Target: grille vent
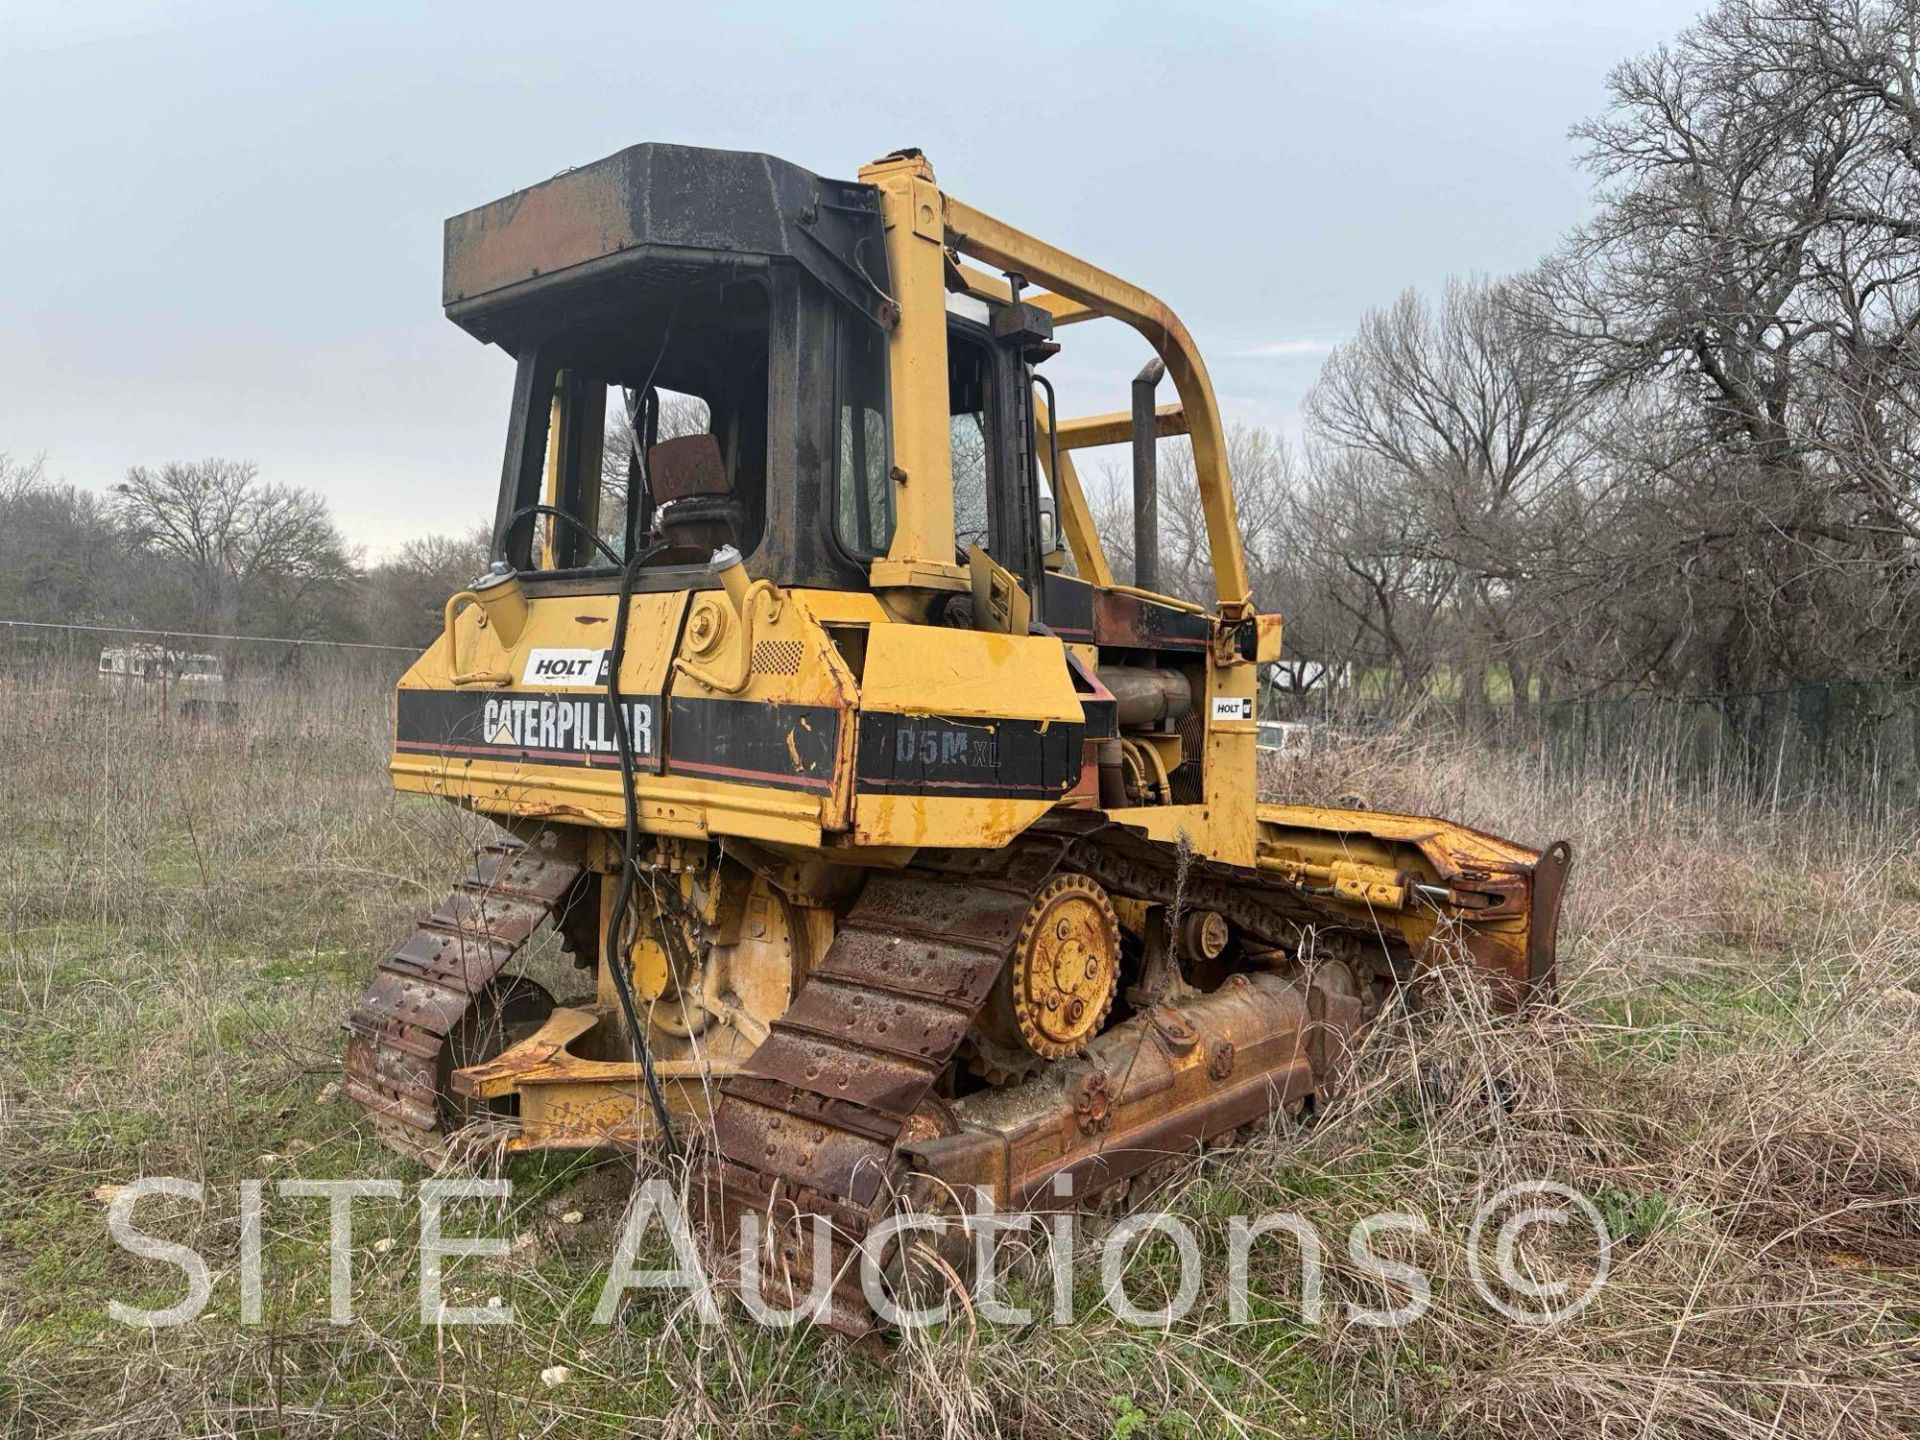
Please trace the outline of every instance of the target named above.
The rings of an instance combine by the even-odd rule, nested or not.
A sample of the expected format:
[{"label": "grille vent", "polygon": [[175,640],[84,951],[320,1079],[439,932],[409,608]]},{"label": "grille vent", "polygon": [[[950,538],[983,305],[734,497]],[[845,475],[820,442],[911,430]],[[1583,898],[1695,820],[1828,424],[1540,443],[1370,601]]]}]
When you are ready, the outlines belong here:
[{"label": "grille vent", "polygon": [[753,647],[752,668],[755,672],[766,675],[794,676],[798,673],[803,653],[803,647],[800,641],[758,641]]}]

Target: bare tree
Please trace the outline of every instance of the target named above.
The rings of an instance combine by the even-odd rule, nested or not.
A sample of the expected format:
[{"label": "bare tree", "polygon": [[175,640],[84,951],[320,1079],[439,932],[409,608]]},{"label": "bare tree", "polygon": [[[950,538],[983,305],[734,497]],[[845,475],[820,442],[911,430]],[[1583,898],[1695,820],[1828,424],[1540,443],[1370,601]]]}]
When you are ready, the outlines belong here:
[{"label": "bare tree", "polygon": [[115,515],[129,539],[165,562],[167,578],[187,608],[186,622],[209,631],[314,635],[338,631],[346,622],[340,603],[357,572],[351,555],[321,496],[299,488],[261,482],[252,463],[219,459],[133,468],[115,490]]},{"label": "bare tree", "polygon": [[1519,694],[1631,686],[1738,692],[1801,679],[1912,676],[1920,664],[1920,6],[1888,0],[1722,0],[1671,45],[1617,67],[1606,112],[1576,131],[1600,186],[1596,216],[1532,273],[1499,282],[1452,282],[1432,304],[1409,295],[1372,316],[1330,358],[1307,403],[1308,445],[1282,552],[1309,604],[1295,607],[1294,634],[1422,686],[1439,670],[1486,678],[1503,667]]},{"label": "bare tree", "polygon": [[55,622],[110,622],[124,618],[130,595],[144,576],[144,556],[126,545],[98,495],[51,476],[43,456],[23,462],[0,452],[0,618]]},{"label": "bare tree", "polygon": [[[1227,431],[1227,462],[1233,485],[1243,544],[1256,597],[1264,606],[1273,604],[1272,581],[1281,569],[1286,511],[1294,476],[1294,457],[1282,437],[1263,427],[1236,424]],[[1183,439],[1159,441],[1157,456],[1160,580],[1162,592],[1211,605],[1215,592],[1207,528],[1190,445]],[[1088,500],[1104,550],[1117,575],[1131,578],[1134,571],[1131,464],[1108,461],[1093,467],[1087,479]]]},{"label": "bare tree", "polygon": [[1367,454],[1319,447],[1311,451],[1285,515],[1291,562],[1289,582],[1280,588],[1279,607],[1287,619],[1287,649],[1298,657],[1320,660],[1342,673],[1379,676],[1402,693],[1417,692],[1428,683],[1447,648],[1445,634],[1455,582],[1449,568],[1433,563],[1418,496],[1418,479]]},{"label": "bare tree", "polygon": [[1524,287],[1539,330],[1580,359],[1588,386],[1660,392],[1637,436],[1646,480],[1637,498],[1666,519],[1651,553],[1678,568],[1635,567],[1671,595],[1674,633],[1661,641],[1662,667],[1710,689],[1750,688],[1786,679],[1911,673],[1915,665],[1915,541],[1920,538],[1920,351],[1920,118],[1913,7],[1870,0],[1724,0],[1670,46],[1621,65],[1611,78],[1612,107],[1578,131],[1603,188],[1599,214]]},{"label": "bare tree", "polygon": [[[1312,493],[1328,503],[1394,505],[1399,512],[1383,526],[1352,515],[1340,523],[1350,533],[1391,539],[1392,557],[1378,552],[1370,562],[1391,569],[1411,588],[1399,599],[1418,612],[1435,603],[1451,614],[1454,665],[1473,680],[1468,693],[1484,699],[1493,667],[1505,667],[1519,694],[1527,694],[1535,638],[1525,627],[1542,511],[1575,476],[1589,451],[1581,423],[1589,402],[1574,365],[1528,325],[1505,283],[1453,281],[1433,307],[1411,292],[1364,318],[1354,338],[1332,352],[1306,402],[1309,425],[1332,467]],[[1429,668],[1395,659],[1404,676]],[[1376,568],[1375,584],[1390,583],[1386,569]],[[1383,601],[1372,606],[1379,624]]]},{"label": "bare tree", "polygon": [[445,601],[486,571],[491,548],[491,526],[482,523],[460,536],[430,535],[406,542],[391,559],[369,568],[362,583],[363,627],[369,638],[380,643],[426,646],[442,630]]}]

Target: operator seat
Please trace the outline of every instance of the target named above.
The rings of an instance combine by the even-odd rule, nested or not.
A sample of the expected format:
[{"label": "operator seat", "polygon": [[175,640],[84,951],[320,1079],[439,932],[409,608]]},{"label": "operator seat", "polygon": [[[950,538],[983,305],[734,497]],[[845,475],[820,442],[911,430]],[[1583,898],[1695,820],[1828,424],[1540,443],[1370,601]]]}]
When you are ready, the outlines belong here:
[{"label": "operator seat", "polygon": [[656,444],[648,450],[648,476],[653,499],[659,507],[657,524],[668,547],[656,564],[703,563],[713,552],[728,545],[737,546],[744,519],[744,508],[737,498],[717,440],[710,432],[673,438]]}]

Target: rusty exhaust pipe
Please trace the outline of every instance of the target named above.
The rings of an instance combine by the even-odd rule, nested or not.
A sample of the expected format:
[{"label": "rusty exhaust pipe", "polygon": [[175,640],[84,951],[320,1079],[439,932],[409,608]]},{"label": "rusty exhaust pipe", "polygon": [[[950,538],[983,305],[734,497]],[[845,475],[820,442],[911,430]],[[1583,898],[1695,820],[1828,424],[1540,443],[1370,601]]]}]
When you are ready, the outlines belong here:
[{"label": "rusty exhaust pipe", "polygon": [[1163,362],[1157,357],[1140,370],[1132,382],[1132,446],[1134,526],[1134,584],[1139,589],[1158,591],[1157,446],[1155,392],[1166,370]]}]

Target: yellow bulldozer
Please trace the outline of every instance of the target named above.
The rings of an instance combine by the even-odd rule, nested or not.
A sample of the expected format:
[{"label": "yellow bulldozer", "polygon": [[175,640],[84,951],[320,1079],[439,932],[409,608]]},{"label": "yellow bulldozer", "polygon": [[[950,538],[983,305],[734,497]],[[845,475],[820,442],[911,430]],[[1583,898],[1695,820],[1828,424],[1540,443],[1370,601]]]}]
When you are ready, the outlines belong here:
[{"label": "yellow bulldozer", "polygon": [[[443,798],[497,820],[503,835],[381,968],[348,1017],[348,1091],[393,1143],[416,1152],[479,1120],[517,1151],[697,1144],[713,1215],[824,1216],[848,1247],[915,1186],[982,1187],[1002,1209],[1111,1190],[1172,1157],[1328,1095],[1354,1037],[1400,987],[1435,965],[1475,971],[1509,1009],[1550,987],[1567,845],[1536,850],[1441,820],[1256,800],[1257,674],[1280,655],[1281,620],[1253,608],[1218,407],[1199,351],[1171,309],[1147,292],[945,194],[919,151],[896,151],[841,182],[762,155],[643,143],[453,218],[445,225],[445,313],[516,363],[489,573],[446,601],[444,633],[398,682],[391,773],[398,790]],[[1064,419],[1041,369],[1068,328],[1106,319],[1133,328],[1156,354],[1116,412]],[[1189,436],[1214,576],[1211,604],[1156,592],[1156,441]],[[1134,584],[1116,579],[1072,464],[1076,449],[1128,442],[1134,453]],[[562,1005],[515,964],[550,929],[592,975],[592,998]]]}]

